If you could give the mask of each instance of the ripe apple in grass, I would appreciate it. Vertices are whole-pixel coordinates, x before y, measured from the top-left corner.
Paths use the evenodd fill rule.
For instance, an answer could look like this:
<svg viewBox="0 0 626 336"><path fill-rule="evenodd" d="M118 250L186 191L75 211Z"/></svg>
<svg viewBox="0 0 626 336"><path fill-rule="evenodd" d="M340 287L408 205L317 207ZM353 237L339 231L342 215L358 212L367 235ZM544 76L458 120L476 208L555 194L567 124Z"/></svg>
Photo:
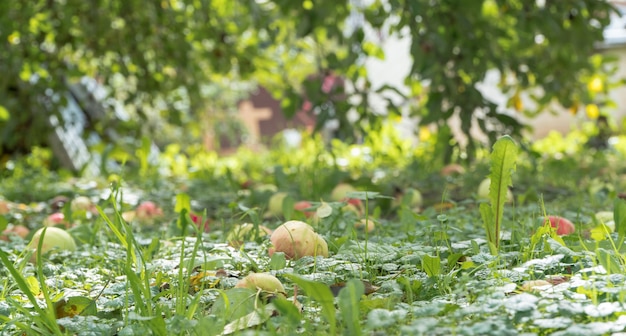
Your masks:
<svg viewBox="0 0 626 336"><path fill-rule="evenodd" d="M49 227L45 228L42 228L35 232L29 244L29 247L34 250L38 249L40 239L44 229L47 229L43 238L41 254L43 254L54 249L72 251L76 250L76 245L74 240L72 236L66 231L60 228L54 227Z"/></svg>
<svg viewBox="0 0 626 336"><path fill-rule="evenodd" d="M609 232L614 232L615 230L615 225L614 216L613 212L609 211L602 211L595 213L595 215L594 216L599 223L602 224L609 229Z"/></svg>
<svg viewBox="0 0 626 336"><path fill-rule="evenodd" d="M150 221L162 216L163 212L161 208L155 203L151 201L144 201L139 204L135 210L135 218L141 221Z"/></svg>
<svg viewBox="0 0 626 336"><path fill-rule="evenodd" d="M311 226L301 221L294 220L286 222L277 228L272 234L270 238L272 245L268 251L271 257L276 252L284 252L287 259L297 260L305 256L319 256L328 257L328 246L325 240L319 234L315 233Z"/></svg>
<svg viewBox="0 0 626 336"><path fill-rule="evenodd" d="M571 234L575 232L575 227L573 223L567 219L559 216L551 215L544 219L544 223L549 220L550 225L554 228L556 228L557 235L567 235Z"/></svg>
<svg viewBox="0 0 626 336"><path fill-rule="evenodd" d="M486 178L480 183L477 191L478 199L483 200L489 200L490 196L489 197L491 181L490 178ZM511 189L507 189L506 200L506 202L510 202L509 203L513 202L513 195L510 190Z"/></svg>
<svg viewBox="0 0 626 336"><path fill-rule="evenodd" d="M227 236L227 241L228 245L232 247L237 248L241 247L244 243L244 242L249 241L255 237L255 233L259 236L272 235L272 230L262 225L258 225L259 232L254 232L255 225L250 223L245 223L240 225L236 225L229 233Z"/></svg>
<svg viewBox="0 0 626 336"><path fill-rule="evenodd" d="M65 217L63 213L59 212L55 212L55 213L49 215L43 222L44 226L59 226L61 225L67 228L68 228L72 225L67 221L66 222Z"/></svg>
<svg viewBox="0 0 626 336"><path fill-rule="evenodd" d="M22 225L9 225L6 229L2 231L2 234L0 234L0 239L2 240L9 241L11 235L12 236L18 236L23 239L27 237L30 232L30 230L26 227Z"/></svg>
<svg viewBox="0 0 626 336"><path fill-rule="evenodd" d="M448 164L441 169L440 172L441 175L444 176L461 175L465 173L465 168L462 166L458 164Z"/></svg>
<svg viewBox="0 0 626 336"><path fill-rule="evenodd" d="M288 195L286 192L277 192L272 195L269 200L268 205L268 212L267 212L269 216L282 216L283 214L283 202Z"/></svg>
<svg viewBox="0 0 626 336"><path fill-rule="evenodd" d="M89 212L93 211L94 206L92 202L88 197L84 196L78 196L71 201L70 206L72 212L81 212L79 211Z"/></svg>
<svg viewBox="0 0 626 336"><path fill-rule="evenodd" d="M7 201L2 199L0 199L0 215L8 214L10 212L10 208L9 204L11 204Z"/></svg>
<svg viewBox="0 0 626 336"><path fill-rule="evenodd" d="M412 188L408 188L405 192L401 194L392 201L392 206L395 208L400 206L405 205L414 210L418 210L422 207L423 203L423 196L419 190Z"/></svg>
<svg viewBox="0 0 626 336"><path fill-rule="evenodd" d="M201 230L205 232L209 232L210 230L210 220L208 219L204 220L203 216L195 213L189 213L190 217L193 223Z"/></svg>
<svg viewBox="0 0 626 336"><path fill-rule="evenodd" d="M333 201L337 202L342 201L347 198L347 194L353 192L357 191L356 190L353 186L347 183L338 183L333 189L331 193L330 199Z"/></svg>
<svg viewBox="0 0 626 336"><path fill-rule="evenodd" d="M251 289L256 291L260 290L268 293L275 294L279 294L284 297L286 294L285 289L281 282L274 276L268 273L251 273L237 282L234 288L246 288Z"/></svg>
<svg viewBox="0 0 626 336"><path fill-rule="evenodd" d="M299 211L297 212L302 212L306 218L310 218L314 216L316 213L315 211L304 211L311 208L312 207L312 203L308 201L299 201L294 204L294 210Z"/></svg>
<svg viewBox="0 0 626 336"><path fill-rule="evenodd" d="M356 229L370 233L370 232L374 231L376 225L374 221L371 219L367 219L363 218L355 223L354 225Z"/></svg>

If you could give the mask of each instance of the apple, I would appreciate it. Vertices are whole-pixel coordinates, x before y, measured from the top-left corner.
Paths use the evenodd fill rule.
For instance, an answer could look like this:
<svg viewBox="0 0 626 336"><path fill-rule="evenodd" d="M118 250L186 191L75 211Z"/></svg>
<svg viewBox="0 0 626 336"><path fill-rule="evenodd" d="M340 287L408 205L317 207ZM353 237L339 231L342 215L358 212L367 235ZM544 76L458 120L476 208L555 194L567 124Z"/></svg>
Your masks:
<svg viewBox="0 0 626 336"><path fill-rule="evenodd" d="M135 215L138 220L143 221L149 221L162 216L163 212L161 208L157 206L157 204L151 201L144 201L139 204L135 210Z"/></svg>
<svg viewBox="0 0 626 336"><path fill-rule="evenodd" d="M271 184L261 184L254 187L254 191L258 193L263 193L267 192L276 193L278 189L277 188L275 185Z"/></svg>
<svg viewBox="0 0 626 336"><path fill-rule="evenodd" d="M423 196L419 190L413 188L409 188L402 194L394 199L392 203L392 207L398 207L401 205L407 205L410 209L419 210L423 204Z"/></svg>
<svg viewBox="0 0 626 336"><path fill-rule="evenodd" d="M315 211L304 211L311 208L312 206L311 202L307 201L299 201L294 204L294 210L301 212L305 215L305 217L309 218L313 217L316 213Z"/></svg>
<svg viewBox="0 0 626 336"><path fill-rule="evenodd" d="M527 292L532 291L538 291L552 285L551 283L545 280L529 280L531 281L526 281L522 284L521 288L522 290Z"/></svg>
<svg viewBox="0 0 626 336"><path fill-rule="evenodd" d="M347 194L351 192L355 192L356 190L353 186L347 183L340 183L334 187L331 193L330 199L337 202L342 201L347 198Z"/></svg>
<svg viewBox="0 0 626 336"><path fill-rule="evenodd" d="M283 252L288 259L297 260L305 256L321 256L328 257L328 247L326 242L321 236L314 232L313 228L309 225L301 221L292 220L284 223L273 232L270 238L272 245L268 251L270 256L277 252Z"/></svg>
<svg viewBox="0 0 626 336"><path fill-rule="evenodd" d="M43 222L44 226L51 226L62 225L66 227L66 228L70 226L69 222L65 220L65 217L63 213L59 212L55 212L55 213L49 215Z"/></svg>
<svg viewBox="0 0 626 336"><path fill-rule="evenodd" d="M10 208L9 204L11 204L7 201L2 199L0 199L0 215L8 214L10 212Z"/></svg>
<svg viewBox="0 0 626 336"><path fill-rule="evenodd" d="M490 189L491 181L489 178L485 178L479 185L477 195L478 195L478 199L484 200L488 200L490 199L489 192L490 194ZM512 202L513 200L513 195L510 190L511 189L507 189L506 200L506 202Z"/></svg>
<svg viewBox="0 0 626 336"><path fill-rule="evenodd" d="M23 239L27 237L30 232L30 230L26 227L22 225L10 225L4 230L3 230L1 236L0 234L0 239L2 240L9 241L10 236L18 236Z"/></svg>
<svg viewBox="0 0 626 336"><path fill-rule="evenodd" d="M133 221L135 219L136 215L136 211L132 210L128 211L126 211L121 214L121 216L125 222L129 223Z"/></svg>
<svg viewBox="0 0 626 336"><path fill-rule="evenodd" d="M602 224L608 228L610 232L614 232L615 230L615 225L614 216L613 212L609 211L602 211L595 213L595 215L594 216L599 223Z"/></svg>
<svg viewBox="0 0 626 336"><path fill-rule="evenodd" d="M277 192L270 197L268 204L268 214L271 216L282 216L283 212L283 203L284 199L289 195L285 192Z"/></svg>
<svg viewBox="0 0 626 336"><path fill-rule="evenodd" d="M193 213L189 213L190 217L192 221L199 229L204 231L205 232L209 232L210 230L210 221L211 220L207 219L203 221L203 219L202 215L200 215Z"/></svg>
<svg viewBox="0 0 626 336"><path fill-rule="evenodd" d="M354 225L356 229L361 230L369 232L368 233L373 231L374 230L376 225L374 221L371 219L367 219L363 218L355 223Z"/></svg>
<svg viewBox="0 0 626 336"><path fill-rule="evenodd" d="M54 249L73 251L77 248L74 240L72 236L66 231L60 228L54 227L48 227L37 230L33 236L29 245L31 248L36 250L38 246L40 238L44 229L46 230L43 240L41 253L43 254Z"/></svg>
<svg viewBox="0 0 626 336"><path fill-rule="evenodd" d="M266 292L274 294L281 294L282 296L286 296L285 288L279 280L274 276L268 273L250 273L244 278L239 280L235 287L236 288L246 288L251 289L256 291L260 290Z"/></svg>
<svg viewBox="0 0 626 336"><path fill-rule="evenodd" d="M458 164L449 164L445 166L440 170L440 175L445 176L460 175L465 173L465 168L462 166Z"/></svg>
<svg viewBox="0 0 626 336"><path fill-rule="evenodd" d="M559 235L567 235L571 234L575 232L575 227L573 223L567 219L559 216L552 216L552 215L547 217L547 221L549 221L551 226L556 229L556 233ZM545 218L544 221L545 223Z"/></svg>
<svg viewBox="0 0 626 336"><path fill-rule="evenodd" d="M92 210L93 204L89 198L85 196L78 196L71 201L70 207L72 212L85 211L85 212L90 211Z"/></svg>
<svg viewBox="0 0 626 336"><path fill-rule="evenodd" d="M245 223L240 225L236 225L229 233L227 236L227 241L228 245L235 248L239 248L243 245L245 241L248 241L255 237L258 233L259 236L270 235L272 234L272 230L262 225L258 225L259 232L254 232L255 225L250 223Z"/></svg>

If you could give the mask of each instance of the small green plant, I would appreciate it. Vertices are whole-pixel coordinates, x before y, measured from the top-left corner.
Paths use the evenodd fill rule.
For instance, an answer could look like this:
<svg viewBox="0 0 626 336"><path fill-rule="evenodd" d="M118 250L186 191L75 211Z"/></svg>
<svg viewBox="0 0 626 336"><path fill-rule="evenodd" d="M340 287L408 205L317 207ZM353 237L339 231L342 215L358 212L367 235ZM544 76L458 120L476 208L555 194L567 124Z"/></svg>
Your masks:
<svg viewBox="0 0 626 336"><path fill-rule="evenodd" d="M511 137L505 135L495 142L491 156L491 167L489 177L491 182L489 188L489 198L490 204L482 203L480 206L480 211L486 232L487 239L491 253L497 256L499 248L500 233L503 215L504 206L507 200L508 187L512 184L511 180L512 174L515 170L518 151L518 147Z"/></svg>

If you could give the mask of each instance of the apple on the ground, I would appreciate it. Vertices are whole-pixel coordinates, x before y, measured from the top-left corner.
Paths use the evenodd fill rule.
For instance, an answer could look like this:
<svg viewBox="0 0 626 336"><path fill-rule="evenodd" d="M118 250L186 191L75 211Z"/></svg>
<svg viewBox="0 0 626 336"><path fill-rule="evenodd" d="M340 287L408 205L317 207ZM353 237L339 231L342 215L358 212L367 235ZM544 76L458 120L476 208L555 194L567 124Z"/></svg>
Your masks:
<svg viewBox="0 0 626 336"><path fill-rule="evenodd" d="M256 291L260 290L266 292L274 294L286 295L285 289L281 282L274 276L268 273L250 273L244 278L239 280L235 287L236 288L246 288L251 289Z"/></svg>
<svg viewBox="0 0 626 336"><path fill-rule="evenodd" d="M571 234L575 232L575 227L573 223L567 219L559 216L550 215L543 221L549 221L550 225L554 228L556 228L557 235L567 235Z"/></svg>
<svg viewBox="0 0 626 336"><path fill-rule="evenodd" d="M36 250L38 247L39 241L44 229L46 229L45 234L43 238L41 254L43 254L53 249L72 251L76 250L76 245L74 240L72 236L66 231L60 228L54 227L49 227L45 228L42 228L35 232L33 236L29 245L32 249Z"/></svg>
<svg viewBox="0 0 626 336"><path fill-rule="evenodd" d="M253 239L257 233L259 236L270 235L272 234L272 230L262 225L258 225L258 232L254 232L255 225L251 223L245 223L240 225L236 225L228 234L226 239L228 244L232 247L237 248L241 247L245 242Z"/></svg>
<svg viewBox="0 0 626 336"><path fill-rule="evenodd" d="M368 233L373 231L375 229L376 225L374 221L370 218L363 218L355 223L354 225L356 229L368 232Z"/></svg>
<svg viewBox="0 0 626 336"><path fill-rule="evenodd" d="M301 221L287 221L277 228L272 234L270 238L272 245L268 251L270 256L277 252L283 252L288 259L296 260L306 256L319 256L328 257L328 247L326 241L319 234L315 233L311 226Z"/></svg>
<svg viewBox="0 0 626 336"><path fill-rule="evenodd" d="M356 190L351 184L345 183L338 183L333 189L331 193L330 199L333 201L337 202L342 201L346 198L347 198L347 194L351 192L355 192Z"/></svg>

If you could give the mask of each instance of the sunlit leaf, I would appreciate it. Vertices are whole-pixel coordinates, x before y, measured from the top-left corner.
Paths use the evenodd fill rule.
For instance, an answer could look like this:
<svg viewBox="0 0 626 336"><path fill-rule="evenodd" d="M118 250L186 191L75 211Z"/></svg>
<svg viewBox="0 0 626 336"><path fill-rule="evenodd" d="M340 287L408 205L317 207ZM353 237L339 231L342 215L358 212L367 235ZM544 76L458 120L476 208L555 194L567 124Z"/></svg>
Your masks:
<svg viewBox="0 0 626 336"><path fill-rule="evenodd" d="M78 315L87 316L93 316L97 314L97 310L95 301L87 297L79 296L74 296L55 302L54 305L55 313L57 318L69 317L73 317Z"/></svg>

